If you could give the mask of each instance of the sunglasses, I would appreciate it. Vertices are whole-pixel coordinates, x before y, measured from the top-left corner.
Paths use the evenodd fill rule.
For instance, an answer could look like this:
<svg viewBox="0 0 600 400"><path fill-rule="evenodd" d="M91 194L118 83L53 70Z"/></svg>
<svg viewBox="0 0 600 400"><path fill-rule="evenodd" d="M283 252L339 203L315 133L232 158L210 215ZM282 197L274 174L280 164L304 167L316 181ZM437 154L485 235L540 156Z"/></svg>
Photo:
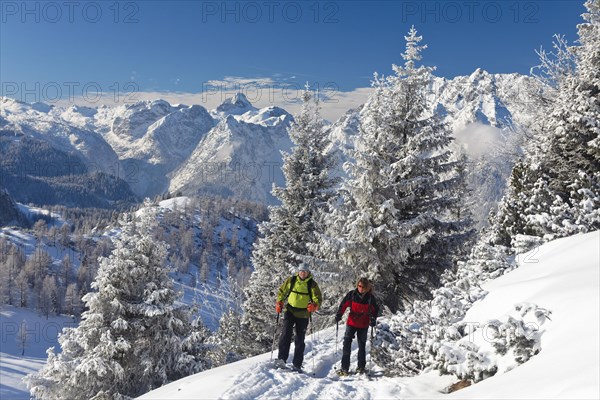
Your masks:
<svg viewBox="0 0 600 400"><path fill-rule="evenodd" d="M365 286L361 284L360 285L359 283L358 288L364 288Z"/></svg>

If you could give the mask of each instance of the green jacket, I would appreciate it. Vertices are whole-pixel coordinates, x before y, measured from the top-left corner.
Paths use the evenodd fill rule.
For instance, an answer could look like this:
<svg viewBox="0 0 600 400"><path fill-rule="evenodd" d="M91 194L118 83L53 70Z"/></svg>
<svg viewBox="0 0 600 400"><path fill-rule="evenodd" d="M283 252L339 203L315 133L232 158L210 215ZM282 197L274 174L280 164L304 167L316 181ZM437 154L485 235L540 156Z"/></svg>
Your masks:
<svg viewBox="0 0 600 400"><path fill-rule="evenodd" d="M285 301L287 296L287 301L286 310L292 312L296 318L309 318L309 314L306 308L311 301L319 306L322 301L322 294L316 282L310 274L305 280L301 280L297 274L293 289L291 286L293 276L288 278L281 286L278 291L277 301ZM311 289L311 294L308 293L308 282L312 280Z"/></svg>

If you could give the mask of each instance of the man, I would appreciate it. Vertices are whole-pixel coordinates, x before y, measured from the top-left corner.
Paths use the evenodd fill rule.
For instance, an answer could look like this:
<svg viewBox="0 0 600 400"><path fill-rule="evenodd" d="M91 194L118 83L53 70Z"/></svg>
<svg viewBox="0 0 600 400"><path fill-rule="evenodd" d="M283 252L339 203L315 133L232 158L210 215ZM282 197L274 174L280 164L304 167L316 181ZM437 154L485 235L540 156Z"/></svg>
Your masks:
<svg viewBox="0 0 600 400"><path fill-rule="evenodd" d="M283 329L280 336L278 358L274 364L278 367L284 367L287 361L293 333L295 326L295 348L293 360L293 369L301 371L304 355L305 344L304 342L306 331L308 326L310 313L316 312L322 301L322 297L321 292L316 282L314 281L307 264L304 263L299 266L297 274L287 279L281 286L278 291L276 306L276 313L281 313L284 308L284 302L287 298L283 322Z"/></svg>
<svg viewBox="0 0 600 400"><path fill-rule="evenodd" d="M379 310L375 297L372 291L373 287L369 280L363 277L358 280L356 289L349 292L342 300L335 317L336 324L340 321L346 309L350 307L350 312L347 321L343 344L343 353L342 357L340 375L348 375L350 366L351 344L356 333L359 348L358 353L357 368L356 372L360 374L365 374L366 358L366 347L367 335L369 326L374 327Z"/></svg>

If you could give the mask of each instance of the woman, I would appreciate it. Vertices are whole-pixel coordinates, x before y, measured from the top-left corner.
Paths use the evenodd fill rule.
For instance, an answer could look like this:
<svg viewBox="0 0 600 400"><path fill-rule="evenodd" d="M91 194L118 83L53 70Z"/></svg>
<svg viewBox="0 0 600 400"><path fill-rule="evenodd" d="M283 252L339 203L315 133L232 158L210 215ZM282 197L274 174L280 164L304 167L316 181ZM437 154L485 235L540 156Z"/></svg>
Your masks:
<svg viewBox="0 0 600 400"><path fill-rule="evenodd" d="M346 309L350 307L350 312L347 321L343 344L343 353L341 365L340 375L347 375L349 372L351 349L352 341L356 333L359 348L358 352L357 373L365 373L366 359L366 347L367 335L369 326L374 327L379 310L373 291L373 286L369 280L363 277L359 279L355 289L349 292L343 299L338 309L335 319L337 324L341 319Z"/></svg>

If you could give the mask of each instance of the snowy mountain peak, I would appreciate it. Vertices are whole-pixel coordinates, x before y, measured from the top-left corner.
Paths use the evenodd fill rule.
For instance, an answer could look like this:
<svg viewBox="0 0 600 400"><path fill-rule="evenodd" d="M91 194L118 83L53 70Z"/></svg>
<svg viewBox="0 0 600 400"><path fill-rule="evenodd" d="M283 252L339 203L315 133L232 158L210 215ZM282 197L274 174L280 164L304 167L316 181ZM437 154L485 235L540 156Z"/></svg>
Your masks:
<svg viewBox="0 0 600 400"><path fill-rule="evenodd" d="M490 74L486 71L480 68L477 68L469 77L469 81L474 82L479 81L477 80L485 79L485 78L490 76Z"/></svg>
<svg viewBox="0 0 600 400"><path fill-rule="evenodd" d="M271 106L272 107L263 108L259 110L250 110L240 116L235 117L240 121L265 126L275 126L282 123L289 124L293 120L293 116L285 110L279 107Z"/></svg>
<svg viewBox="0 0 600 400"><path fill-rule="evenodd" d="M246 97L243 93L236 93L233 97L226 99L222 104L217 107L217 111L225 114L234 115L240 115L252 110L257 110Z"/></svg>
<svg viewBox="0 0 600 400"><path fill-rule="evenodd" d="M116 116L113 120L111 129L114 134L121 137L141 138L147 131L148 127L161 118L175 111L175 109L167 102L163 100L155 100L153 101L142 101L124 106L125 111Z"/></svg>
<svg viewBox="0 0 600 400"><path fill-rule="evenodd" d="M31 109L31 105L25 102L14 99L7 97L2 97L0 103L0 113L5 115L13 113L24 113Z"/></svg>
<svg viewBox="0 0 600 400"><path fill-rule="evenodd" d="M145 101L140 101L124 106L129 110L134 110L149 109L157 112L170 110L172 106L166 101L161 99L155 99L157 100Z"/></svg>

